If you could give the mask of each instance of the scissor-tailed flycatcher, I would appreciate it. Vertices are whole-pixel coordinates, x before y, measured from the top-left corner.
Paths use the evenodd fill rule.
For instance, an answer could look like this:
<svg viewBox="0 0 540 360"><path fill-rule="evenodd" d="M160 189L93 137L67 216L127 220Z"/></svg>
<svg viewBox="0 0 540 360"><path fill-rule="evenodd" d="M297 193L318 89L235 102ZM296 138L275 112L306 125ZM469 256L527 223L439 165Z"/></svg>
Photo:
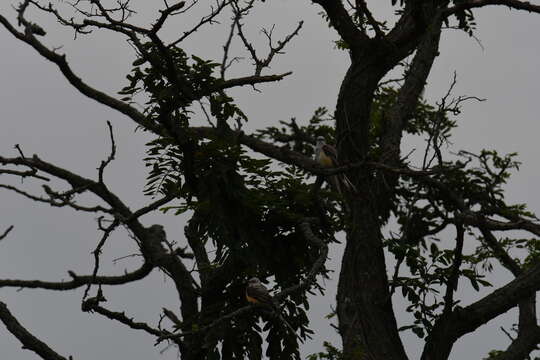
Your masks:
<svg viewBox="0 0 540 360"><path fill-rule="evenodd" d="M248 280L246 290L246 297L247 301L252 303L268 305L274 308L276 305L273 298L269 293L265 286L261 283L259 279L254 277Z"/></svg>
<svg viewBox="0 0 540 360"><path fill-rule="evenodd" d="M337 167L340 165L338 161L338 154L336 149L332 146L326 143L324 137L321 136L317 137L317 141L315 149L315 159L321 166L326 167ZM328 180L338 193L342 194L341 186L343 185L347 190L353 192L357 192L355 187L345 174L341 174L331 175Z"/></svg>
<svg viewBox="0 0 540 360"><path fill-rule="evenodd" d="M256 304L260 304L269 306L279 318L288 328L295 335L295 329L285 320L281 314L277 304L274 299L264 285L260 281L257 277L252 277L254 278L249 279L246 287L246 291L245 295L248 302Z"/></svg>

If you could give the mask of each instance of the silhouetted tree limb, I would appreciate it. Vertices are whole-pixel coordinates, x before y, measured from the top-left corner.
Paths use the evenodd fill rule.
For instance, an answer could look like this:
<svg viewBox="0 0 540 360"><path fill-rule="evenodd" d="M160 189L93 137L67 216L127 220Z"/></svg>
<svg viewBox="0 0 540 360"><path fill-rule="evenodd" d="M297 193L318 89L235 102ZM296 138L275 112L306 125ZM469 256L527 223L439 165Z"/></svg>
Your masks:
<svg viewBox="0 0 540 360"><path fill-rule="evenodd" d="M147 324L148 323L134 321L133 319L126 316L124 312L115 312L107 309L99 305L100 302L105 301L104 298L99 301L93 298L83 301L83 311L88 312L95 312L108 318L119 322L133 329L142 330L154 336L159 337L166 336L169 332L156 329Z"/></svg>
<svg viewBox="0 0 540 360"><path fill-rule="evenodd" d="M9 233L13 230L14 226L12 225L10 226L1 234L0 235L0 240L2 240L6 238Z"/></svg>
<svg viewBox="0 0 540 360"><path fill-rule="evenodd" d="M341 0L332 1L330 0L317 0L313 2L320 5L327 14L331 24L347 44L353 49L357 49L364 45L367 45L369 37L360 31L356 26L344 6Z"/></svg>
<svg viewBox="0 0 540 360"><path fill-rule="evenodd" d="M461 1L457 4L444 10L443 14L447 16L454 14L460 11L483 7L491 5L501 5L506 6L512 9L522 10L534 13L540 13L540 5L535 5L530 3L526 1L512 0L464 0L466 1Z"/></svg>
<svg viewBox="0 0 540 360"><path fill-rule="evenodd" d="M0 321L2 321L10 333L11 333L23 344L23 348L33 351L43 359L48 360L66 360L68 359L60 355L53 350L46 344L33 335L24 327L17 320L11 313L5 303L0 302Z"/></svg>
<svg viewBox="0 0 540 360"><path fill-rule="evenodd" d="M142 279L150 273L154 267L146 262L138 269L123 275L109 276L78 275L71 271L68 272L72 280L66 281L53 282L38 280L26 280L4 279L0 279L0 288L4 287L31 288L45 289L62 291L71 290L90 284L99 285L121 285Z"/></svg>

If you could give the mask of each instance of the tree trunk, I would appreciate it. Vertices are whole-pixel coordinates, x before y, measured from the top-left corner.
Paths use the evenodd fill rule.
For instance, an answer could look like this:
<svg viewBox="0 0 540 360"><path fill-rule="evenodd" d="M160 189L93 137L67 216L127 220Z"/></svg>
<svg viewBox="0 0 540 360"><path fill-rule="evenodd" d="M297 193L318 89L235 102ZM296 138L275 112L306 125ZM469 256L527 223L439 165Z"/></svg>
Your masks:
<svg viewBox="0 0 540 360"><path fill-rule="evenodd" d="M390 297L380 228L389 216L389 205L393 192L372 174L360 171L349 175L353 178L359 191L348 199L351 211L350 218L351 222L347 234L347 242L343 258L337 294L337 312L345 359L407 359L406 355L398 333ZM379 81L389 69L387 64L377 62L376 58L372 57L361 61L354 61L347 73L341 87L336 112L338 146L341 162L358 161L366 158L369 149L370 113L373 96Z"/></svg>

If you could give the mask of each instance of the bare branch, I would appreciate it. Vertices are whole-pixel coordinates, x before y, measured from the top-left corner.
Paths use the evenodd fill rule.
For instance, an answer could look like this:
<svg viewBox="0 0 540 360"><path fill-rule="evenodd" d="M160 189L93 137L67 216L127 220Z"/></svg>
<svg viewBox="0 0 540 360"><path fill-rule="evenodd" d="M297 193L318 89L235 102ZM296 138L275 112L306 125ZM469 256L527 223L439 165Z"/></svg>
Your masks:
<svg viewBox="0 0 540 360"><path fill-rule="evenodd" d="M416 105L419 97L422 92L436 56L438 55L438 48L440 37L440 24L436 23L425 36L413 60L410 68L405 77L404 83L400 89L395 104L390 108L384 135L382 139L382 145L383 157L388 158L391 163L396 163L399 159L399 154L402 132L405 125Z"/></svg>
<svg viewBox="0 0 540 360"><path fill-rule="evenodd" d="M210 24L214 23L216 16L220 14L225 7L230 4L232 0L216 0L216 7L211 7L211 13L200 20L194 27L189 30L184 32L182 36L178 39L166 46L171 47L177 45L199 29L202 26L206 24Z"/></svg>
<svg viewBox="0 0 540 360"><path fill-rule="evenodd" d="M62 291L72 290L89 284L100 285L120 285L139 280L147 276L152 270L155 267L145 262L140 268L132 272L117 276L105 276L83 275L77 275L71 271L67 271L73 280L69 281L52 282L37 280L30 280L0 279L0 288L5 287L28 288L44 289Z"/></svg>
<svg viewBox="0 0 540 360"><path fill-rule="evenodd" d="M154 266L158 266L169 274L175 285L182 303L182 313L185 319L190 319L197 314L197 295L193 286L194 280L179 257L163 248L162 243L167 240L162 226L156 225L146 228L134 217L130 209L122 202L120 198L110 191L104 184L88 179L44 161L35 155L31 158L6 158L0 157L0 163L31 166L58 178L67 181L74 189L83 188L93 193L112 207L115 217L119 222L126 225L129 230L133 233L136 240L146 261ZM56 283L52 285L59 290L64 290L62 286L58 287ZM36 282L34 287L47 284ZM5 280L3 284L9 284L11 281ZM16 286L12 281L10 286Z"/></svg>
<svg viewBox="0 0 540 360"><path fill-rule="evenodd" d="M161 16L160 17L152 27L151 32L156 33L159 31L167 19L170 15L174 15L173 13L181 9L185 6L185 1L181 1L171 6L166 6L168 7L164 10L160 10L161 14Z"/></svg>
<svg viewBox="0 0 540 360"><path fill-rule="evenodd" d="M22 178L29 177L30 177L46 181L50 181L50 179L46 177L39 175L37 175L37 170L33 169L26 171L19 171L7 169L0 169L0 174L5 174L18 176Z"/></svg>
<svg viewBox="0 0 540 360"><path fill-rule="evenodd" d="M33 335L24 327L17 320L11 313L5 303L0 302L0 321L2 321L8 330L10 332L23 344L23 348L33 351L42 358L46 360L66 360L68 359L60 355L53 350L46 344Z"/></svg>
<svg viewBox="0 0 540 360"><path fill-rule="evenodd" d="M110 154L107 159L101 162L101 164L98 169L98 181L103 184L103 174L105 169L109 163L113 160L114 160L116 153L116 147L114 138L113 129L111 123L107 120L107 124L109 131L111 143L111 150Z"/></svg>
<svg viewBox="0 0 540 360"><path fill-rule="evenodd" d="M106 241L119 224L119 220L115 219L110 226L104 229L103 235L97 246L93 252L95 264L94 265L94 269L92 275L93 279L92 282L89 282L84 292L83 299L87 297L91 287L92 283L95 282L99 268L100 262L100 257L101 251Z"/></svg>
<svg viewBox="0 0 540 360"><path fill-rule="evenodd" d="M118 8L108 9L103 6L100 0L91 0L91 4L97 6L99 13L94 14L87 12L81 10L75 6L74 7L80 12L86 16L90 18L95 16L102 17L112 25L118 28L120 28L135 32L146 34L150 32L148 29L143 28L130 24L126 20L135 12L126 7L129 5L129 1L123 3L118 1L119 6ZM117 12L121 14L120 19L116 20L112 18L111 14Z"/></svg>
<svg viewBox="0 0 540 360"><path fill-rule="evenodd" d="M229 52L231 43L234 36L234 31L242 15L242 13L235 11L227 38L223 47L223 55L222 62L220 67L220 71L221 79L224 79L226 71L232 63L234 59L229 62L228 61Z"/></svg>
<svg viewBox="0 0 540 360"><path fill-rule="evenodd" d="M14 226L12 225L8 227L4 232L5 233L0 234L0 240L2 240L7 237L8 234L13 230Z"/></svg>
<svg viewBox="0 0 540 360"><path fill-rule="evenodd" d="M484 7L490 5L501 5L506 6L512 9L522 10L534 13L540 13L540 5L535 5L530 3L526 1L512 0L469 0L467 1L463 1L456 5L452 7L448 8L443 11L443 16L449 16L457 12L470 9Z"/></svg>
<svg viewBox="0 0 540 360"><path fill-rule="evenodd" d="M111 210L98 205L91 207L83 206L79 205L72 201L70 201L68 197L62 197L61 194L54 192L48 187L44 185L43 186L46 192L49 196L49 198L40 197L31 194L14 186L8 185L0 184L0 189L2 188L19 194L31 200L38 202L46 203L54 207L61 207L68 206L74 209L79 211L90 212L98 212L111 213Z"/></svg>
<svg viewBox="0 0 540 360"><path fill-rule="evenodd" d="M278 42L276 47L273 46L272 35L272 31L268 32L267 30L262 32L267 36L269 44L270 51L266 58L259 63L261 64L257 64L257 68L255 74L256 75L260 75L262 69L269 66L271 62L276 54L282 54L281 50L296 36L300 33L299 32L303 25L303 21L300 21L295 29L288 35L282 40Z"/></svg>
<svg viewBox="0 0 540 360"><path fill-rule="evenodd" d="M136 219L146 214L155 210L171 201L176 198L177 198L177 194L169 194L160 199L159 199L148 205L141 208L133 213L130 219Z"/></svg>
<svg viewBox="0 0 540 360"><path fill-rule="evenodd" d="M269 66L275 55L281 54L283 49L299 32L303 25L303 21L300 21L296 28L282 40L277 42L277 46L273 46L272 34L272 30L263 30L263 33L267 36L270 50L266 58L263 59L259 58L252 44L247 39L243 31L243 26L240 22L244 11L249 10L252 3L246 8L240 8L233 4L233 9L236 15L235 19L239 37L250 54L255 66L254 76L259 77L263 69Z"/></svg>
<svg viewBox="0 0 540 360"><path fill-rule="evenodd" d="M133 329L142 330L156 337L160 338L169 334L169 332L160 330L153 328L146 323L142 322L137 322L130 318L126 316L124 312L114 312L107 309L99 305L99 302L106 301L103 297L99 298L100 299L92 298L88 299L84 301L82 307L84 312L95 312L100 314L108 318L119 322Z"/></svg>
<svg viewBox="0 0 540 360"><path fill-rule="evenodd" d="M292 72L286 72L286 73L274 75L269 75L263 76L257 75L244 77L231 79L226 80L220 83L215 90L216 91L234 87L249 85L253 85L261 83L280 81L285 77L292 74Z"/></svg>

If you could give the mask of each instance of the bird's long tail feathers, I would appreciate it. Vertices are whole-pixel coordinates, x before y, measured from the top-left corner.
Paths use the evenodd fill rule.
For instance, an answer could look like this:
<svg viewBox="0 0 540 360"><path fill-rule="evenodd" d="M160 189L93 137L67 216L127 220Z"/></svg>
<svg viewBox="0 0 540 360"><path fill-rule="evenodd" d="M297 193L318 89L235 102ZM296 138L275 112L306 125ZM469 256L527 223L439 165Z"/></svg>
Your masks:
<svg viewBox="0 0 540 360"><path fill-rule="evenodd" d="M274 315L278 318L281 323L285 325L285 326L293 335L297 336L295 330L284 317L280 308L279 304L273 299L274 300L271 305L273 312Z"/></svg>
<svg viewBox="0 0 540 360"><path fill-rule="evenodd" d="M280 321L287 327L290 332L296 336L296 332L294 328L288 323L278 310L276 313Z"/></svg>
<svg viewBox="0 0 540 360"><path fill-rule="evenodd" d="M329 182L334 191L335 191L341 195L342 193L341 185L341 181L339 177L337 175L333 175L328 178L328 180Z"/></svg>
<svg viewBox="0 0 540 360"><path fill-rule="evenodd" d="M355 193L357 192L357 190L353 183L350 180L345 174L341 174L340 181L341 179L341 182L347 190L347 191Z"/></svg>

